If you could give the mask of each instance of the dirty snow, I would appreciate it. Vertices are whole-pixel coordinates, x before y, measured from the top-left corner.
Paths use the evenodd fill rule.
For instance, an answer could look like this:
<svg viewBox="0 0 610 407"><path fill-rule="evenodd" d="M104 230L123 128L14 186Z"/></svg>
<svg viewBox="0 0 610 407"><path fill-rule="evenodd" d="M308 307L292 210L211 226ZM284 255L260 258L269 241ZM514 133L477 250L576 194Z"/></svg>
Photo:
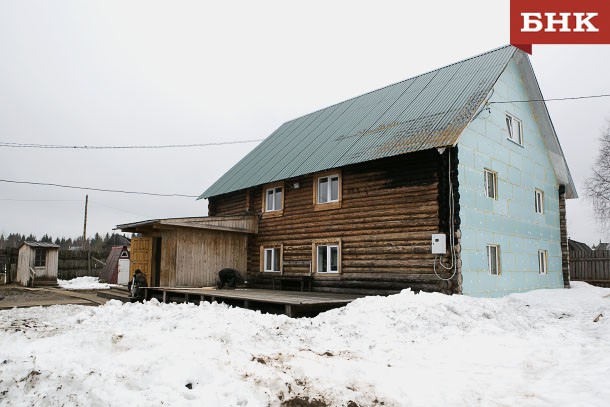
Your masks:
<svg viewBox="0 0 610 407"><path fill-rule="evenodd" d="M346 406L610 406L610 290L575 282L571 290L542 290L495 299L485 299L435 294L414 294L408 290L390 297L368 297L314 318L293 319L215 304L162 304L154 300L144 304L123 304L114 300L101 307L61 306L0 311L0 405L135 406L249 406L304 405L295 402L308 400L313 405Z"/></svg>
<svg viewBox="0 0 610 407"><path fill-rule="evenodd" d="M92 290L111 289L112 285L104 283L100 283L98 277L79 277L69 280L62 280L58 279L58 284L61 288L69 290Z"/></svg>

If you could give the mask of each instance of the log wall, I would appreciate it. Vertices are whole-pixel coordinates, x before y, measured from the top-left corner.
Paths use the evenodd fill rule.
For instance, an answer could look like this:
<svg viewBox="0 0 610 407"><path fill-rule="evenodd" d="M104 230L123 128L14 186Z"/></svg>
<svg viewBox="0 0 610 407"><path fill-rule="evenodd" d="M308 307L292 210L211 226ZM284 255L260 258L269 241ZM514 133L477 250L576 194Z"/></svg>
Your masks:
<svg viewBox="0 0 610 407"><path fill-rule="evenodd" d="M439 280L434 274L432 265L434 257L431 253L431 234L440 232L439 213L439 172L442 168L440 156L435 149L350 166L342 168L342 200L340 209L315 211L313 201L314 176L310 175L288 180L284 184L284 207L283 216L268 217L261 213L258 234L249 238L248 261L248 278L255 278L261 275L261 247L283 247L283 274L307 274L313 257L312 243L321 239L338 239L341 246L341 274L314 274L313 286L316 291L384 294L410 287L415 290L453 292L452 283ZM210 198L210 215L241 215L247 213L260 213L263 196L263 186ZM300 188L293 188L296 181Z"/></svg>

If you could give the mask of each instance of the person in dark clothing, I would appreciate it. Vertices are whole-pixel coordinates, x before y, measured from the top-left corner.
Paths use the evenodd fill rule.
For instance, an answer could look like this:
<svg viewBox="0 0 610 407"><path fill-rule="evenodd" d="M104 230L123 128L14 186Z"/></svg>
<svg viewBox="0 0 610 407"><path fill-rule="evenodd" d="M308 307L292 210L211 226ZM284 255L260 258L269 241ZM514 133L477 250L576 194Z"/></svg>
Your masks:
<svg viewBox="0 0 610 407"><path fill-rule="evenodd" d="M219 281L218 286L219 289L224 289L225 285L231 288L235 288L239 279L239 274L236 270L229 268L225 268L220 270L218 274Z"/></svg>
<svg viewBox="0 0 610 407"><path fill-rule="evenodd" d="M135 298L139 301L144 300L144 292L143 287L147 287L147 283L146 278L139 268L135 270L133 278L128 284L128 289L130 292L130 296Z"/></svg>

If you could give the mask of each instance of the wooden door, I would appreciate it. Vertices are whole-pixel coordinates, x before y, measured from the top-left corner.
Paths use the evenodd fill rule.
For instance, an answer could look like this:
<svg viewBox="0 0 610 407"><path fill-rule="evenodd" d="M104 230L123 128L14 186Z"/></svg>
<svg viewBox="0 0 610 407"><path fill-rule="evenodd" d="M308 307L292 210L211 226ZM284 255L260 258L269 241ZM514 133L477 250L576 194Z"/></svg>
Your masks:
<svg viewBox="0 0 610 407"><path fill-rule="evenodd" d="M147 283L151 287L152 258L153 254L153 237L132 237L131 242L130 267L130 281L136 269L140 269L146 277Z"/></svg>

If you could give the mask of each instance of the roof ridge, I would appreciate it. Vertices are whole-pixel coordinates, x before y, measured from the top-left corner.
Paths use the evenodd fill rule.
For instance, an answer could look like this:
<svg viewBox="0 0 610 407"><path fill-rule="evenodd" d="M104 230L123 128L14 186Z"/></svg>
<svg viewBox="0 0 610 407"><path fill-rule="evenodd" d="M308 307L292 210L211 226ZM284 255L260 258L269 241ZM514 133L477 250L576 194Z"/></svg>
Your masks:
<svg viewBox="0 0 610 407"><path fill-rule="evenodd" d="M327 109L337 106L341 104L378 91L418 78L449 67L458 64L495 52L499 51L506 48L512 47L516 49L513 45L507 44L485 52L442 66L402 80L381 87L352 97L316 110L287 121L283 123L280 127L292 122Z"/></svg>

